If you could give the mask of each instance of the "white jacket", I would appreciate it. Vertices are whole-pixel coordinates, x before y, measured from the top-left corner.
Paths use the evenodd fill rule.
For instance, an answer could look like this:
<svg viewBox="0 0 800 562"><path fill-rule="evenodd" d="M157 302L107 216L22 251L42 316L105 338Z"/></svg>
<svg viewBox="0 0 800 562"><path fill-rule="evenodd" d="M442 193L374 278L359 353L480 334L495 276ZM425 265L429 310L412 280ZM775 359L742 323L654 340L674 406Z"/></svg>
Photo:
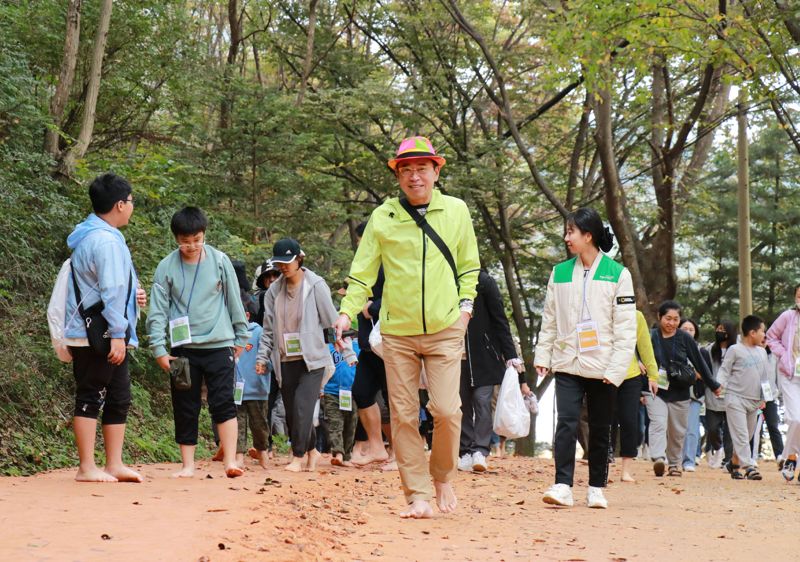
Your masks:
<svg viewBox="0 0 800 562"><path fill-rule="evenodd" d="M635 351L637 335L636 304L630 272L623 266L601 252L595 260L584 281L584 266L576 257L555 266L549 279L539 338L535 351L535 365L549 368L556 372L562 372L593 379L607 379L617 386L624 381ZM579 352L576 324L589 319L597 323L600 347L591 351ZM584 308L584 285L586 292Z"/></svg>

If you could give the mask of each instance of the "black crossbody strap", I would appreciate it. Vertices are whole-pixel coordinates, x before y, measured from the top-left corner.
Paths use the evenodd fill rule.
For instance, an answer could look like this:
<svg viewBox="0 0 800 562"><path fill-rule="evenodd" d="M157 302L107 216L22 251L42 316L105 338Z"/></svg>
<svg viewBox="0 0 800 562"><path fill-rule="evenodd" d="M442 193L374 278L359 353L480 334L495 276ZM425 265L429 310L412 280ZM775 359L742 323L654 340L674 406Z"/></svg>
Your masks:
<svg viewBox="0 0 800 562"><path fill-rule="evenodd" d="M83 306L83 300L77 283L74 268L70 259L70 268L74 291L79 313L85 320L85 310ZM129 276L129 280L127 294L125 302L125 308L124 317L127 321L128 308L128 304L132 290L132 269Z"/></svg>
<svg viewBox="0 0 800 562"><path fill-rule="evenodd" d="M447 245L433 228L421 214L412 206L408 200L400 197L399 202L415 222L437 247L444 257L452 270L456 286L460 291L460 285L457 270L454 259Z"/></svg>

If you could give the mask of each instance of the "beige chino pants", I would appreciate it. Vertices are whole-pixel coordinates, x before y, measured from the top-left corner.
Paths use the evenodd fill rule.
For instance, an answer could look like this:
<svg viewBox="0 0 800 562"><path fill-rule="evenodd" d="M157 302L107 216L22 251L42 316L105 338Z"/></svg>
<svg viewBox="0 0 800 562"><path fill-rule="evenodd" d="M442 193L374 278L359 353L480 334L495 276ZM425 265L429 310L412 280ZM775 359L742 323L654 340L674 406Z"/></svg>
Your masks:
<svg viewBox="0 0 800 562"><path fill-rule="evenodd" d="M408 503L418 500L430 501L433 496L431 476L435 481L445 483L450 481L456 476L461 425L461 402L459 394L460 377L465 331L458 320L451 326L437 333L411 336L383 335L384 352L390 408L393 444L405 496ZM423 358L425 363L429 397L428 408L434 419L433 442L429 465L427 467L423 440L419 433L419 384Z"/></svg>

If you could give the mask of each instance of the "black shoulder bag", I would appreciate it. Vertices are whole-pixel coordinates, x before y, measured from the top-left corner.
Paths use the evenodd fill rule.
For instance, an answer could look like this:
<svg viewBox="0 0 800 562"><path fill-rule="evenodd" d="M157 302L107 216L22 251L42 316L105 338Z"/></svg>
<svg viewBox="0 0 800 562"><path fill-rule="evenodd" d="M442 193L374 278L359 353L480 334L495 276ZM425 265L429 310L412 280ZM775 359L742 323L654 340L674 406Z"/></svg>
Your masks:
<svg viewBox="0 0 800 562"><path fill-rule="evenodd" d="M406 198L400 198L399 202L421 230L427 235L443 255L450 267L452 271L457 289L460 290L460 284L454 259L447 245L427 221L425 217L420 214L410 203Z"/></svg>
<svg viewBox="0 0 800 562"><path fill-rule="evenodd" d="M676 389L683 389L691 387L694 383L696 379L694 367L687 361L681 362L675 359L676 339L679 337L677 331L673 338L672 346L673 350L671 357L664 357L664 351L661 345L661 336L657 333L657 342L662 356L662 360L666 360L664 367L667 372L671 388L674 385Z"/></svg>
<svg viewBox="0 0 800 562"><path fill-rule="evenodd" d="M84 321L89 345L93 352L98 356L105 357L110 353L111 343L110 344L111 337L108 328L108 322L102 314L104 307L102 299L88 308L84 309L81 294L77 283L74 269L70 263L74 291L79 313ZM132 289L132 271L129 277L127 295L125 302L125 311L124 316L127 321L128 300L129 301ZM125 342L128 343L131 335L129 324L126 330Z"/></svg>

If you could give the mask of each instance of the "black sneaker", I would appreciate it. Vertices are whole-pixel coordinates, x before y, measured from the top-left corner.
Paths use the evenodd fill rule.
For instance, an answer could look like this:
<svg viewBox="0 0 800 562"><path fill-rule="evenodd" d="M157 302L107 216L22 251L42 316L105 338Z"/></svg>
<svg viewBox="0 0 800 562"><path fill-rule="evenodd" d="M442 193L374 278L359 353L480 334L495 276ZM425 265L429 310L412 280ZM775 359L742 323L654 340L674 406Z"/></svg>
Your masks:
<svg viewBox="0 0 800 562"><path fill-rule="evenodd" d="M796 467L796 461L790 459L785 461L783 468L781 471L781 474L788 483L794 479Z"/></svg>

